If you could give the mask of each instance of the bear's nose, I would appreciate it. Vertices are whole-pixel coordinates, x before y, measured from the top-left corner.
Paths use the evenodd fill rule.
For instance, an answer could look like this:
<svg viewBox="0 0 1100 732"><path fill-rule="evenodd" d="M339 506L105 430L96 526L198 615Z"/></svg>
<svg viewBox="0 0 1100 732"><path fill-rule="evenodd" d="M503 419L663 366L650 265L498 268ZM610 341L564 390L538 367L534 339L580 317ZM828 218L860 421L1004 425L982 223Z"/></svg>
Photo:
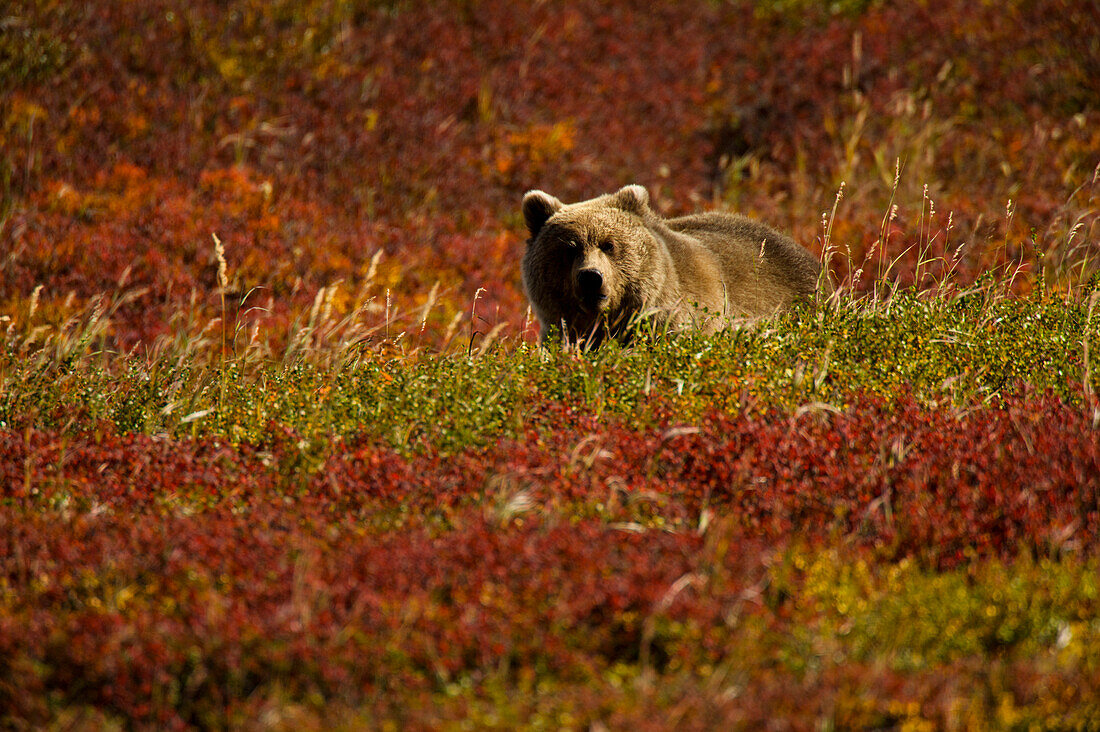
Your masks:
<svg viewBox="0 0 1100 732"><path fill-rule="evenodd" d="M597 269L584 269L579 271L577 276L578 288L582 297L586 300L593 301L606 297L602 292L603 278L601 272Z"/></svg>

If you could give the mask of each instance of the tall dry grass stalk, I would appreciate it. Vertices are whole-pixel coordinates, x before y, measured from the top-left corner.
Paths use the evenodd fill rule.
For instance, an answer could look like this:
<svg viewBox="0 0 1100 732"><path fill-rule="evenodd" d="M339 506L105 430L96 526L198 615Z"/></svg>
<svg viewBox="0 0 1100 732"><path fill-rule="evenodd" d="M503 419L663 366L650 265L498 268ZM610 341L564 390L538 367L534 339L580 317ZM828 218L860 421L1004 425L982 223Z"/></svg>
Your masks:
<svg viewBox="0 0 1100 732"><path fill-rule="evenodd" d="M846 184L846 181L841 181L835 197L831 212L822 212L823 240L822 252L823 258L823 267L829 267L831 261L836 249L832 242L832 230L836 217L839 204L843 197Z"/></svg>
<svg viewBox="0 0 1100 732"><path fill-rule="evenodd" d="M879 235L869 252L868 257L874 256L877 252L882 251L877 263L875 287L873 293L874 299L878 300L878 284L884 277L882 266L883 260L888 247L891 227L898 215L899 207L895 201L901 178L901 157L895 159L895 172L886 212L881 223Z"/></svg>
<svg viewBox="0 0 1100 732"><path fill-rule="evenodd" d="M217 276L221 313L221 347L220 351L221 367L221 379L219 397L219 409L224 405L228 376L226 367L227 351L227 323L225 297L228 284L228 269L225 257L225 248L216 233L212 233L215 257L218 265Z"/></svg>
<svg viewBox="0 0 1100 732"><path fill-rule="evenodd" d="M1100 301L1100 288L1090 294L1085 326L1082 338L1083 352L1083 363L1082 367L1083 377L1083 388L1087 405L1093 409L1092 420L1094 429L1100 427L1100 404L1097 399L1093 382L1090 344L1093 335L1100 335L1100 328L1094 320L1094 315L1097 305Z"/></svg>
<svg viewBox="0 0 1100 732"><path fill-rule="evenodd" d="M843 198L846 185L846 181L841 181L835 196L831 211L822 213L823 238L822 243L822 265L818 285L818 292L831 292L824 301L834 307L839 304L841 284L834 288L832 286L831 265L837 249L832 240L832 232L840 202ZM850 276L850 247L848 253L849 267L848 271Z"/></svg>

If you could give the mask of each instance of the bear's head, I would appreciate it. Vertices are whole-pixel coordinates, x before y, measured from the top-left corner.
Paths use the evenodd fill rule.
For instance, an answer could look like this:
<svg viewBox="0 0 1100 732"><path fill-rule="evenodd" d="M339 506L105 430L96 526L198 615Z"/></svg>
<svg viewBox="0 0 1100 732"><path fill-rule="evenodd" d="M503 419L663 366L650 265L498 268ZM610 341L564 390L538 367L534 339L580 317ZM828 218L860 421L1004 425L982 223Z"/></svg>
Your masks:
<svg viewBox="0 0 1100 732"><path fill-rule="evenodd" d="M619 333L644 306L646 284L643 280L647 259L655 247L653 233L647 225L656 216L649 207L647 190L637 185L629 185L612 194L573 204L566 204L541 190L530 191L523 198L523 214L530 234L522 265L524 288L545 333L549 327L564 326L566 338L572 341L583 339L595 344L605 335Z"/></svg>

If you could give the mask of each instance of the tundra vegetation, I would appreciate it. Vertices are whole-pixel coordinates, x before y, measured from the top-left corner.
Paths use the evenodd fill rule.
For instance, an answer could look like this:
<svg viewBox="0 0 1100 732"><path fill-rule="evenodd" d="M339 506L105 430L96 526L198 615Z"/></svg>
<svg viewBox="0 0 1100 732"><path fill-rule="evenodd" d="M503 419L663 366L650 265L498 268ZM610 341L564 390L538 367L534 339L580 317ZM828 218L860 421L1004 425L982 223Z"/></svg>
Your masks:
<svg viewBox="0 0 1100 732"><path fill-rule="evenodd" d="M1068 0L896 2L596 2L277 0L103 2L15 0L0 15L0 726L17 729L327 728L738 729L779 722L793 729L1083 729L1100 727L1100 36L1098 4ZM666 217L704 209L734 210L786 230L823 259L836 286L831 295L750 328L610 344L592 353L541 349L520 285L523 190L540 187L576 201L637 181Z"/></svg>

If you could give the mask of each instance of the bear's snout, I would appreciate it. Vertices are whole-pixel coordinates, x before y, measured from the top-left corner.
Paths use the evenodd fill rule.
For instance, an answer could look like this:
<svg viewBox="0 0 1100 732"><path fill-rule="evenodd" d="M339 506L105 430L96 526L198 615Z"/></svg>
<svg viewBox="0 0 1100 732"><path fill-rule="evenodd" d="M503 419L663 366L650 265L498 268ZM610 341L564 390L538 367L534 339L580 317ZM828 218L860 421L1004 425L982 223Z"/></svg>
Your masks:
<svg viewBox="0 0 1100 732"><path fill-rule="evenodd" d="M604 279L600 269L587 268L579 271L577 275L577 288L580 299L587 305L593 307L597 307L608 298L603 286Z"/></svg>

